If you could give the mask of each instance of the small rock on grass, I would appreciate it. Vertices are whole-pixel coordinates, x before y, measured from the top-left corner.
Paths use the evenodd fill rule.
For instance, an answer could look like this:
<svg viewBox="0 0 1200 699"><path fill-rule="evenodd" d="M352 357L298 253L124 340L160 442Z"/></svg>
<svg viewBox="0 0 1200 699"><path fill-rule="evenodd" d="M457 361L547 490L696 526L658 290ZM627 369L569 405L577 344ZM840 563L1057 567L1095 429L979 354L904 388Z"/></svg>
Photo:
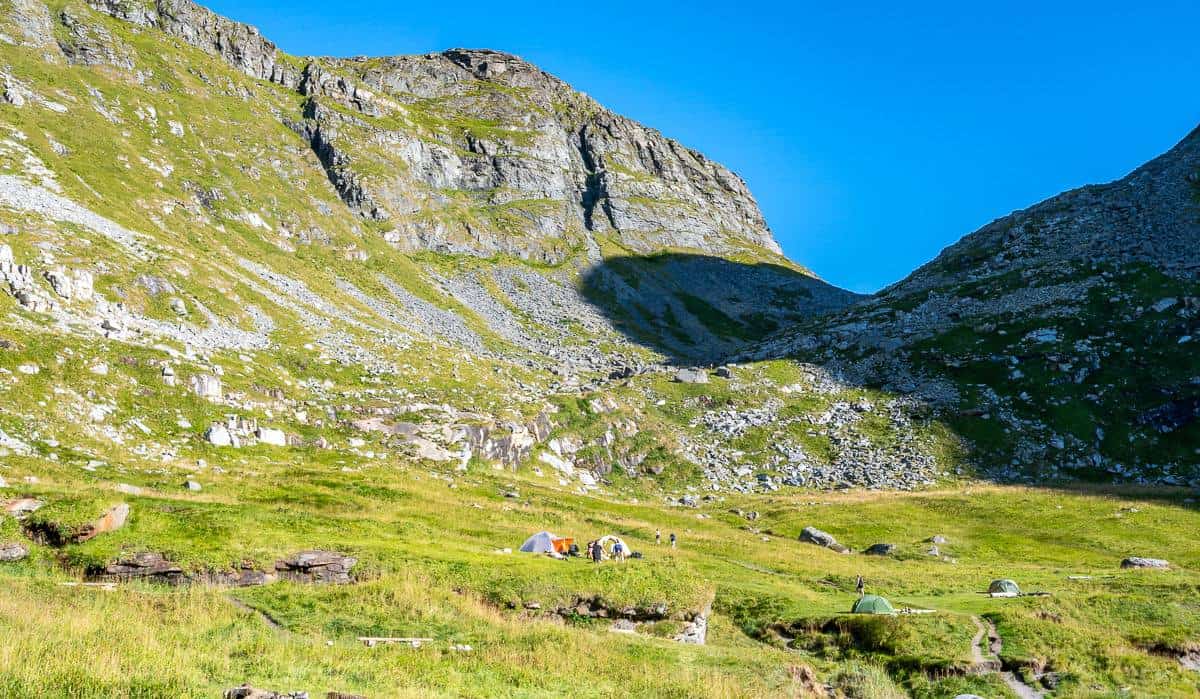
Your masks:
<svg viewBox="0 0 1200 699"><path fill-rule="evenodd" d="M1171 566L1168 561L1161 559L1138 557L1128 557L1121 561L1121 568L1130 569L1130 568L1141 569L1167 569Z"/></svg>
<svg viewBox="0 0 1200 699"><path fill-rule="evenodd" d="M28 556L29 551L27 547L18 543L7 543L5 544L0 544L0 562L16 562L21 560Z"/></svg>

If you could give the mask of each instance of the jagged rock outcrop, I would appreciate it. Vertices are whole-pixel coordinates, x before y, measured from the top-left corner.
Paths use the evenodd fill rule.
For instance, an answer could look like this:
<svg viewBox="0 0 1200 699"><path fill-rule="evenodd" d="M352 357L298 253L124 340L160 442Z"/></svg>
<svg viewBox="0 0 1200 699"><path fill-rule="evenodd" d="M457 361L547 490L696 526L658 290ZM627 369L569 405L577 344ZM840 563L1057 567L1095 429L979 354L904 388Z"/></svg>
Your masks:
<svg viewBox="0 0 1200 699"><path fill-rule="evenodd" d="M299 73L282 61L275 44L262 37L256 28L227 19L189 0L156 0L152 5L120 0L88 0L90 6L120 19L143 26L156 27L195 47L219 56L247 75L293 88L299 84Z"/></svg>

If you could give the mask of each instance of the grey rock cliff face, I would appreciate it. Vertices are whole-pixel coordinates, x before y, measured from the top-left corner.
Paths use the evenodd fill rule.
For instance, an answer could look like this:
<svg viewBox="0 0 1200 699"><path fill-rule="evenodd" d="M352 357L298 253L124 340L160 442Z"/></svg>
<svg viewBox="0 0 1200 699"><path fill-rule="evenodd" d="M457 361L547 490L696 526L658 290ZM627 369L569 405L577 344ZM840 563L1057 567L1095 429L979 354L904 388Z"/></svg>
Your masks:
<svg viewBox="0 0 1200 699"><path fill-rule="evenodd" d="M640 124L607 111L560 80L514 56L490 50L455 49L434 54L373 59L311 59L302 71L254 28L228 20L188 0L161 0L145 5L114 0L88 0L93 8L141 26L154 27L227 61L247 75L295 90L308 97L303 113L284 120L312 146L345 203L365 218L380 222L385 239L402 250L423 250L489 256L498 254L557 263L581 252L595 260L605 239L637 253L679 247L725 254L747 248L781 252L745 183L730 170Z"/></svg>

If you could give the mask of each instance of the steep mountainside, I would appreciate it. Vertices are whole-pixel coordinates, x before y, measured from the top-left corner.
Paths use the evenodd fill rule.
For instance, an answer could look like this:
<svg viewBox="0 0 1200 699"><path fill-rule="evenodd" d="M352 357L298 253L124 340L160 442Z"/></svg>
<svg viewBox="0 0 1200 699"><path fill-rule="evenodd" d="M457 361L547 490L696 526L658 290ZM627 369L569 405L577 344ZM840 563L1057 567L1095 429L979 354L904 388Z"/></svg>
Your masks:
<svg viewBox="0 0 1200 699"><path fill-rule="evenodd" d="M751 247L780 252L753 198L742 180L725 168L643 126L608 111L554 77L513 56L493 51L456 49L435 54L375 59L295 59L283 54L251 28L233 23L185 0L161 0L153 4L95 0L91 6L141 26L157 27L199 49L221 56L248 76L274 82L305 97L297 113L279 117L310 143L344 202L402 250L431 250L489 256L500 253L547 262L561 262L576 251L599 260L601 241L607 238L640 253L672 246L728 252ZM114 63L127 53L118 45L94 46L86 36L63 46L74 62Z"/></svg>
<svg viewBox="0 0 1200 699"><path fill-rule="evenodd" d="M1200 133L1198 129L1169 151L1116 182L1074 190L998 220L963 238L908 278L843 313L787 332L750 354L757 357L803 356L837 370L846 380L919 395L941 408L957 431L977 446L976 461L998 476L1052 481L1067 478L1200 484L1200 354L1195 350L1200 326Z"/></svg>
<svg viewBox="0 0 1200 699"><path fill-rule="evenodd" d="M665 486L752 489L795 483L915 487L942 472L947 436L910 401L875 405L873 394L828 379L818 367L765 366L707 388L704 371L678 378L670 363L712 362L811 314L844 307L858 297L825 284L781 256L744 184L728 170L640 125L610 113L556 79L508 55L476 50L383 59L297 59L279 51L255 31L186 1L101 2L13 0L2 7L0 200L5 235L0 246L5 367L13 400L0 409L0 426L8 450L38 459L69 442L81 463L110 461L153 470L160 464L214 458L213 448L261 444L260 423L299 454L358 451L366 438L376 442L375 453L463 467L470 463L549 466L549 479L585 489L648 476Z"/></svg>

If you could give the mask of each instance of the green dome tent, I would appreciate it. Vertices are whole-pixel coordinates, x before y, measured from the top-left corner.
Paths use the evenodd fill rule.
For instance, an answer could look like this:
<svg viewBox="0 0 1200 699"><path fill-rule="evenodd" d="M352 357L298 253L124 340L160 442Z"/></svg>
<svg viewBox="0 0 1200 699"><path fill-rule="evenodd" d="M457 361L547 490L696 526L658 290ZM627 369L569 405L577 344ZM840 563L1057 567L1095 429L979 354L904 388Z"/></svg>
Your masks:
<svg viewBox="0 0 1200 699"><path fill-rule="evenodd" d="M854 613L869 614L894 614L895 610L892 606L885 598L875 595L865 595L855 601L850 612Z"/></svg>
<svg viewBox="0 0 1200 699"><path fill-rule="evenodd" d="M991 582L988 589L989 594L1019 595L1020 591L1019 587L1012 579L999 579Z"/></svg>

